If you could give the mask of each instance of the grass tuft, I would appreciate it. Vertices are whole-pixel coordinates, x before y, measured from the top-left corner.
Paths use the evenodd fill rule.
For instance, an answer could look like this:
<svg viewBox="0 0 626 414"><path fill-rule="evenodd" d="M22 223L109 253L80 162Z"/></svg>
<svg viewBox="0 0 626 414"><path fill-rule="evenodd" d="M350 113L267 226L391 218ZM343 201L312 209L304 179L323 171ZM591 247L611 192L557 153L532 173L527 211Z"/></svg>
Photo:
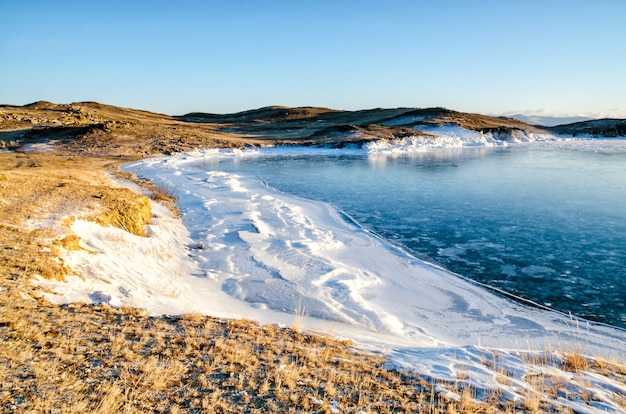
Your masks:
<svg viewBox="0 0 626 414"><path fill-rule="evenodd" d="M583 355L579 352L565 352L562 358L563 368L568 371L576 372L588 369L590 366L588 358Z"/></svg>

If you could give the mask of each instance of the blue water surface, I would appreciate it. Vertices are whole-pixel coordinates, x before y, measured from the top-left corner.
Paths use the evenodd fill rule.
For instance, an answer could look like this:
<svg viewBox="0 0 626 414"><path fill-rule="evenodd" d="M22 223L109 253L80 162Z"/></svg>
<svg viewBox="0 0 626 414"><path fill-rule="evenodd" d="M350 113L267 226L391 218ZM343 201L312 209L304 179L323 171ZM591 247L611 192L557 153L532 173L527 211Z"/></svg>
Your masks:
<svg viewBox="0 0 626 414"><path fill-rule="evenodd" d="M626 152L586 149L565 149L537 144L494 148L437 149L419 153L387 155L324 153L318 154L264 155L246 158L213 160L205 164L204 168L255 175L279 190L312 199L330 202L368 228L420 258L437 264L461 275L546 306L596 321L626 328Z"/></svg>

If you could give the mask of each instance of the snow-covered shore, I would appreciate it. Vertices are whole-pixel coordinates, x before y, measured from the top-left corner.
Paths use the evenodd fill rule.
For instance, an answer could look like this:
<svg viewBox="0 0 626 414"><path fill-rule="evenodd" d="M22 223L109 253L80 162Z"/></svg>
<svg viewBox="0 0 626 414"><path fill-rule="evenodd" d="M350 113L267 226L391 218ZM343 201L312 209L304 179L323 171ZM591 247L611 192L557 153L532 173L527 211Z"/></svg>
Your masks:
<svg viewBox="0 0 626 414"><path fill-rule="evenodd" d="M171 188L179 198L181 219L173 218L166 208L153 202L154 221L148 226L148 238L137 237L117 229L78 220L71 226L86 250L67 252L63 259L83 276L60 284L41 282L59 293L48 297L55 302L84 301L105 301L115 306L139 306L154 314L203 313L226 318L249 318L260 322L290 325L304 312L306 328L352 339L362 348L386 353L393 365L439 379L457 380L462 372L470 372L468 382L482 389L500 389L508 399L522 398L519 390L529 387L527 375L538 370L552 371L554 367L534 365L524 355L544 353L555 349L624 360L626 353L626 332L606 326L588 324L559 313L525 306L498 296L465 279L417 259L357 225L332 206L278 192L256 178L196 167L196 163L209 157L234 157L246 155L235 151L216 150L150 159L125 167L129 170ZM595 405L567 403L581 412L615 408L609 393L626 393L625 385L595 379L595 386L604 397ZM505 383L496 381L496 370L507 370L511 380ZM500 362L486 365L484 360L495 359L494 348Z"/></svg>

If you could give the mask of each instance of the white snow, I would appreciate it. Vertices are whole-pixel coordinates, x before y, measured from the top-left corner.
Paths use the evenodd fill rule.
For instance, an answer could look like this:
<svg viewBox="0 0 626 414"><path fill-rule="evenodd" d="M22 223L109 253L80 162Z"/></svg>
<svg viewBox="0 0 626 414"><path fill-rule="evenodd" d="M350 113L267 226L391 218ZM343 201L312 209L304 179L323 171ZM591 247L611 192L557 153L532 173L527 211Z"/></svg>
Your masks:
<svg viewBox="0 0 626 414"><path fill-rule="evenodd" d="M56 140L48 140L45 142L28 144L23 147L23 150L26 151L47 152L50 151L54 149L53 144L57 142Z"/></svg>
<svg viewBox="0 0 626 414"><path fill-rule="evenodd" d="M451 125L424 128L420 126L420 130L433 135L432 137L428 136L420 135L394 140L383 140L371 142L365 145L370 154L390 154L399 153L422 152L440 148L456 148L474 146L489 147L504 146L514 143L545 141L551 141L560 140L556 136L548 134L540 134L523 131L513 131L511 136L467 130L457 126Z"/></svg>
<svg viewBox="0 0 626 414"><path fill-rule="evenodd" d="M611 327L582 323L560 313L529 307L504 299L469 281L417 259L355 224L332 206L278 192L256 178L199 168L193 164L211 157L246 157L247 151L212 150L151 159L127 166L129 170L176 189L183 220L176 219L163 207L153 202L155 217L147 229L148 237L131 236L124 231L78 220L71 226L85 250L66 252L63 259L82 276L69 278L65 283L38 281L57 293L48 297L55 302L86 301L145 308L154 315L196 312L231 318L245 317L264 323L292 324L304 307L307 311L306 328L352 338L361 348L385 352L393 366L441 379L456 381L463 370L469 373L467 381L481 389L500 389L507 398L520 399L520 389L529 388L528 372L549 371L551 367L531 364L524 356L541 354L549 349L575 350L624 361L626 332ZM594 383L605 399L598 409L615 409L610 396L624 391L624 385L601 378ZM497 381L496 366L509 372L509 381ZM579 410L594 410L581 402ZM293 151L313 151L299 148Z"/></svg>

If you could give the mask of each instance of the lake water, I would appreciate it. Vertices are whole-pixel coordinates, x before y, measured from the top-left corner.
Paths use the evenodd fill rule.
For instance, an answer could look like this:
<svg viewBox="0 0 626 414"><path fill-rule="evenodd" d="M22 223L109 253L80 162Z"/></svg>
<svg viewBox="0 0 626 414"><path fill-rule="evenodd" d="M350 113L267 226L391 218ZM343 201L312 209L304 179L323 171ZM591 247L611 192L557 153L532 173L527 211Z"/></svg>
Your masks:
<svg viewBox="0 0 626 414"><path fill-rule="evenodd" d="M546 306L596 321L626 328L626 167L626 148L623 141L581 141L581 143L549 143L489 148L436 149L424 152L378 155L358 151L352 152L319 151L262 153L257 156L215 159L207 162L206 168L257 176L273 187L291 194L332 203L364 226L420 258L487 285Z"/></svg>

